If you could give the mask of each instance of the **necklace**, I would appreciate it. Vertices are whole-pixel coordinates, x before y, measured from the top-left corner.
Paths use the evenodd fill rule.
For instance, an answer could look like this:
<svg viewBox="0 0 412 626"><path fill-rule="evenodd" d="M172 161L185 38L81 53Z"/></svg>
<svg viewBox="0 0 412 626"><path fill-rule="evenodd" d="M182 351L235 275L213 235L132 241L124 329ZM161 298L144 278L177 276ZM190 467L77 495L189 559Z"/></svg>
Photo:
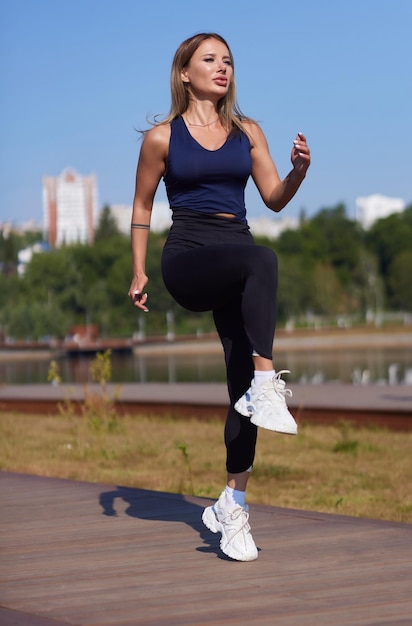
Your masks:
<svg viewBox="0 0 412 626"><path fill-rule="evenodd" d="M218 121L219 119L219 117L217 118L211 122L206 124L200 124L190 123L189 120L186 120L188 125L194 127L207 127L212 125Z"/></svg>

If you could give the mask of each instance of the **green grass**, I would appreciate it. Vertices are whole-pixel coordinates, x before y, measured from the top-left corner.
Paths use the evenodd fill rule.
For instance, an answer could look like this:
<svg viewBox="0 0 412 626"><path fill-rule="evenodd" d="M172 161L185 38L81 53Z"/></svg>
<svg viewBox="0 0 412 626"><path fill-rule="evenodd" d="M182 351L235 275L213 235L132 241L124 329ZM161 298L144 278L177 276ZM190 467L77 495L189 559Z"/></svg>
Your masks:
<svg viewBox="0 0 412 626"><path fill-rule="evenodd" d="M109 407L89 407L83 416L77 416L67 407L59 416L46 416L0 413L0 469L45 476L58 477L202 496L217 497L225 483L225 454L222 422L133 415L117 418ZM412 471L412 434L375 429L356 429L345 423L332 426L302 426L297 437L288 437L260 430L255 464L248 488L248 502L412 523L412 492L410 486Z"/></svg>

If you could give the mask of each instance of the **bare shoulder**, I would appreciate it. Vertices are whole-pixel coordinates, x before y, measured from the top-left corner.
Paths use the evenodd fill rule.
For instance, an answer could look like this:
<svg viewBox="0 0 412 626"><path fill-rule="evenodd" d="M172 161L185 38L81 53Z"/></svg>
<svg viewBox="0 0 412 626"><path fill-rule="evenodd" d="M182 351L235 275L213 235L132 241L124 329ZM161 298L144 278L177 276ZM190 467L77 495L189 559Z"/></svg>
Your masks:
<svg viewBox="0 0 412 626"><path fill-rule="evenodd" d="M253 120L247 119L242 121L242 124L246 131L249 137L252 147L257 147L260 145L266 145L266 139L264 134L259 124Z"/></svg>
<svg viewBox="0 0 412 626"><path fill-rule="evenodd" d="M142 146L142 149L154 150L159 153L167 154L170 138L170 124L159 124L146 131L145 133Z"/></svg>

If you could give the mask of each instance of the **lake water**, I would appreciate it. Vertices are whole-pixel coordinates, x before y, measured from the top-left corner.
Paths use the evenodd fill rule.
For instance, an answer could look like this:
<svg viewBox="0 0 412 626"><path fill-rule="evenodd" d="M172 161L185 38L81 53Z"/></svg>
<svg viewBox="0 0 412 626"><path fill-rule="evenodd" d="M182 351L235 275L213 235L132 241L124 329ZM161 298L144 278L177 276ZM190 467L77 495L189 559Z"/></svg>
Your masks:
<svg viewBox="0 0 412 626"><path fill-rule="evenodd" d="M292 373L286 377L288 382L318 382L339 381L344 383L357 382L396 382L412 384L412 348L381 349L334 350L275 352L275 365L277 369L288 369ZM145 355L112 355L112 383L150 382L225 382L225 372L222 354L183 354ZM51 357L40 359L34 355L15 360L0 360L0 383L18 384L25 383L46 383ZM63 383L90 383L89 367L92 359L87 357L66 358L58 360Z"/></svg>

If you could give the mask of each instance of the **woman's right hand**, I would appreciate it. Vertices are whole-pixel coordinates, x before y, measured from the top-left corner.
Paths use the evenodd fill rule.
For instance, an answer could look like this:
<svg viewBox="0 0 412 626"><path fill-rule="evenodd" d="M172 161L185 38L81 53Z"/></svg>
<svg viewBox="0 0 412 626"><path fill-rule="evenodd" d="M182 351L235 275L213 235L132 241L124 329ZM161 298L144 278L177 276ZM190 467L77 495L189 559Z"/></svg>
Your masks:
<svg viewBox="0 0 412 626"><path fill-rule="evenodd" d="M132 301L134 306L144 311L144 312L148 312L149 310L146 305L148 294L143 292L144 289L148 281L146 274L141 276L133 278L129 289L128 294Z"/></svg>

